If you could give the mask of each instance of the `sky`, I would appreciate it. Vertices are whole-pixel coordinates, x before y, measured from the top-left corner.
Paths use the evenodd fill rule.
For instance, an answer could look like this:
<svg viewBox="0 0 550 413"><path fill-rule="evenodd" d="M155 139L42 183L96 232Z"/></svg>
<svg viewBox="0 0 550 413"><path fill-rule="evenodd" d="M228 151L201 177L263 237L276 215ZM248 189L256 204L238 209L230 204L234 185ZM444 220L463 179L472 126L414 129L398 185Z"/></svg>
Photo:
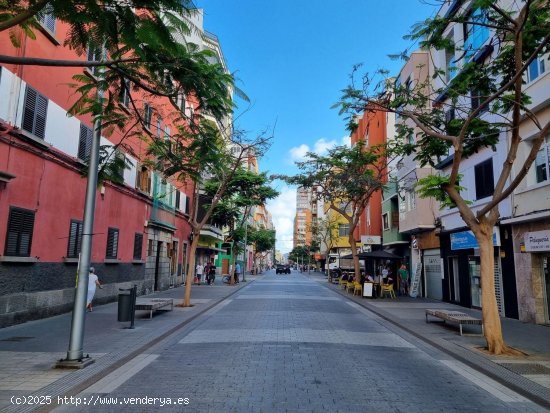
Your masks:
<svg viewBox="0 0 550 413"><path fill-rule="evenodd" d="M218 36L228 68L237 77L237 86L243 90L250 99L250 103L240 101L235 116L235 127L254 136L267 130L275 134L272 145L266 156L259 160L260 170L275 174L293 174L297 172L294 162L303 158L307 150L322 153L332 146L349 143L349 134L345 129L345 122L331 106L339 100L341 90L347 86L353 65L361 63L365 71L372 72L383 68L396 75L403 62L391 60L387 55L415 49L415 45L403 38L412 25L432 15L436 8L425 0L345 0L328 2L324 0L196 0L197 6L204 9L204 28ZM284 253L292 250L292 232L297 190L275 180L274 185L281 195L268 203L277 234L277 249Z"/></svg>

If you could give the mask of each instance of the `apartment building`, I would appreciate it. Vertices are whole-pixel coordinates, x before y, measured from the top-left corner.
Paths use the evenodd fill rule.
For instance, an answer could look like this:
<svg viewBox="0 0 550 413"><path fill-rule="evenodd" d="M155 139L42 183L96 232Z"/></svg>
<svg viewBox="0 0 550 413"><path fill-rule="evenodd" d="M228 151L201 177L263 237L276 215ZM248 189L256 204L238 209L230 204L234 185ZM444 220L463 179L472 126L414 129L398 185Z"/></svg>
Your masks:
<svg viewBox="0 0 550 413"><path fill-rule="evenodd" d="M0 69L0 217L0 287L0 327L72 310L82 228L86 181L82 177L91 148L92 120L88 115L68 116L67 112L77 98L69 85L74 74L95 75L92 69L4 65ZM116 300L118 289L137 284L139 293L165 289L182 282L186 271L190 230L187 220L193 195L193 185L165 178L142 161L146 158L147 145L142 139L125 139L125 145L130 151L120 151L115 155L125 160L127 167L118 171L119 179L105 181L97 192L91 262L105 288L97 292L97 302ZM74 60L96 59L92 54L81 56L62 44L69 27L46 13L34 40L20 32L24 47L13 49L7 32L0 33L0 54ZM152 134L169 140L173 127L167 101L134 93L132 97L143 113L147 129ZM116 132L100 139L107 152L125 137ZM182 96L179 103L182 109L190 114L197 108L193 99ZM128 91L123 88L119 98L120 105L128 105ZM198 26L198 39L204 39L202 24Z"/></svg>

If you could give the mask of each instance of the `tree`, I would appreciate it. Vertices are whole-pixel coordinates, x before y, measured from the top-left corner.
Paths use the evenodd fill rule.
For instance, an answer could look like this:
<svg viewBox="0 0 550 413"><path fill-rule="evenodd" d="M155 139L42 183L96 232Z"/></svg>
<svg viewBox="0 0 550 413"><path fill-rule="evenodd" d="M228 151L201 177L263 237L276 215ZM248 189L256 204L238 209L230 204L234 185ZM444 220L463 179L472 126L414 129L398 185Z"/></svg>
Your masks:
<svg viewBox="0 0 550 413"><path fill-rule="evenodd" d="M234 131L230 141L225 141L216 128L212 127L207 134L199 136L203 139L203 144L188 140L158 141L151 147L151 152L166 176L174 176L182 182L187 182L188 178L192 179L195 195L188 222L192 230L192 238L190 250L189 269L186 279L184 300L183 307L190 306L191 289L195 264L195 256L201 230L210 220L219 203L228 198L239 184L237 178L242 172L242 165L252 154L259 159L269 147L271 138L261 135L250 140L240 131ZM208 202L199 203L201 193L208 197ZM258 186L252 185L250 189L258 190ZM264 187L260 185L263 192Z"/></svg>
<svg viewBox="0 0 550 413"><path fill-rule="evenodd" d="M229 91L233 90L246 98L233 84L233 77L218 63L209 63L213 53L185 40L187 35L196 29L191 21L197 10L191 1L167 0L139 0L131 2L121 2L117 0L75 2L66 0L39 0L0 2L0 32L7 32L14 48L23 48L23 38L34 40L41 16L51 15L68 25L67 35L62 44L75 52L75 60L59 60L29 56L0 55L0 63L48 66L102 68L96 76L75 73L71 86L76 90L75 99L69 112L73 115L92 115L100 118L104 134L108 136L118 129L123 137L114 147L123 147L128 153L133 154L132 148L124 142L132 137L149 141L164 138L151 133L146 119L159 114L160 107L151 107L152 113L148 114L135 103L139 99L163 98L162 109L181 135L190 140L203 133L204 114L220 119L232 112L233 102ZM196 110L190 113L182 103L188 98L196 104ZM121 104L118 98L123 95L127 96L127 104ZM104 161L109 162L114 150Z"/></svg>
<svg viewBox="0 0 550 413"><path fill-rule="evenodd" d="M212 214L212 222L227 228L227 235L224 242L233 242L231 267L235 269L235 261L236 257L240 251L239 247L240 243L245 241L256 242L262 246L266 242L266 237L261 236L256 240L255 235L252 231L247 234L248 220L251 211L253 207L264 205L268 200L276 197L279 193L269 185L270 181L266 173L262 173L258 174L252 171L240 167L235 174L229 183L224 197L216 206ZM205 190L208 195L213 196L219 188L220 182L214 179L207 182L205 186ZM232 284L234 280L231 276L230 283Z"/></svg>
<svg viewBox="0 0 550 413"><path fill-rule="evenodd" d="M248 239L250 243L254 245L255 249L255 260L259 257L261 261L265 257L266 253L272 250L275 246L276 240L275 231L261 227L259 228L252 228L249 232Z"/></svg>
<svg viewBox="0 0 550 413"><path fill-rule="evenodd" d="M327 214L324 218L319 219L314 223L312 225L311 229L314 240L319 243L321 252L323 249L323 245L325 246L327 261L326 269L330 282L331 278L330 269L328 264L328 260L330 252L337 239L338 219L336 215Z"/></svg>
<svg viewBox="0 0 550 413"><path fill-rule="evenodd" d="M483 321L488 350L494 354L514 353L504 342L495 294L494 277L493 230L500 217L498 205L516 189L531 167L544 140L550 131L550 124L530 107L531 99L523 84L529 67L538 57L550 52L550 3L546 0L528 0L520 2L509 2L474 0L469 8L461 7L456 13L430 18L414 27L409 38L420 42L422 49L433 51L445 50L455 54L456 75L445 78L446 71L437 67L432 79L442 87L435 87L431 84L403 85L395 84L390 90L381 91L379 86L387 83L385 72L362 76L362 87L355 86L354 75L350 86L345 90L340 104L341 112L347 114L351 120L354 113L370 110L386 110L411 120L420 134L416 143L406 143L405 136L411 132L411 127L402 126L399 131L403 154L414 154L421 165L435 165L450 154L452 161L449 173L429 176L417 182L420 196L432 196L439 200L443 207L456 207L465 223L474 234L480 247ZM489 201L480 207L474 207L462 192L460 166L462 161L480 150L498 147L506 150L506 158ZM464 48L445 35L445 29L454 24L467 27L471 30L485 31L488 40L477 48L469 41ZM537 131L524 158L518 159L518 151L525 138L519 128L525 118ZM454 118L445 115L454 110Z"/></svg>
<svg viewBox="0 0 550 413"><path fill-rule="evenodd" d="M354 233L361 215L366 208L373 194L383 188L387 173L386 158L390 153L387 145L379 145L368 147L361 140L352 148L341 146L330 149L326 155L319 155L315 153L308 153L306 161L297 163L298 167L303 173L284 179L289 183L309 188L316 188L315 195L324 201L328 208L341 215L349 223L349 233L348 238L352 253L355 273L360 275L360 269Z"/></svg>
<svg viewBox="0 0 550 413"><path fill-rule="evenodd" d="M288 259L294 262L298 263L306 257L308 256L308 252L306 247L304 246L295 246L291 251L288 256Z"/></svg>

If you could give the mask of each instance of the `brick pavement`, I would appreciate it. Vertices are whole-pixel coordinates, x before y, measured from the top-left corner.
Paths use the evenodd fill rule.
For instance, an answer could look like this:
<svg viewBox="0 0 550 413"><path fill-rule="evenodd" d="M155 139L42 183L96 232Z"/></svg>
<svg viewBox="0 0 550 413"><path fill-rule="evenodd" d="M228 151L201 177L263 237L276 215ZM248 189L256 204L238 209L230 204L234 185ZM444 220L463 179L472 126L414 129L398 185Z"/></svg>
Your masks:
<svg viewBox="0 0 550 413"><path fill-rule="evenodd" d="M363 412L367 411L386 412L532 412L545 410L414 336L397 328L379 316L302 275L294 273L291 277L268 275L251 284L164 340L146 351L134 364L139 367L131 370L131 362L104 378L106 382L78 395L97 402L117 401L117 411L159 411L159 403L138 406L125 404L123 397L189 398L189 406L164 406L161 411L232 412ZM112 406L62 406L55 411L112 411Z"/></svg>

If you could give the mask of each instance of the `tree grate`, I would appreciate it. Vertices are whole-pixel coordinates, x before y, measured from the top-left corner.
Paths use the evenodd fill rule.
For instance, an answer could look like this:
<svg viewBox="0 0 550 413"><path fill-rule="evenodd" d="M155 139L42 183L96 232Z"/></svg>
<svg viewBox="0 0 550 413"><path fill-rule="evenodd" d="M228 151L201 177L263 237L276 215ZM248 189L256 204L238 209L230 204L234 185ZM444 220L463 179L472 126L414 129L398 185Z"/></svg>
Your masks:
<svg viewBox="0 0 550 413"><path fill-rule="evenodd" d="M536 374L550 374L550 368L540 364L530 363L499 363L500 365L513 372L519 374L523 375Z"/></svg>
<svg viewBox="0 0 550 413"><path fill-rule="evenodd" d="M35 338L36 337L20 336L14 336L5 339L1 339L0 341L7 342L20 342L28 340Z"/></svg>

